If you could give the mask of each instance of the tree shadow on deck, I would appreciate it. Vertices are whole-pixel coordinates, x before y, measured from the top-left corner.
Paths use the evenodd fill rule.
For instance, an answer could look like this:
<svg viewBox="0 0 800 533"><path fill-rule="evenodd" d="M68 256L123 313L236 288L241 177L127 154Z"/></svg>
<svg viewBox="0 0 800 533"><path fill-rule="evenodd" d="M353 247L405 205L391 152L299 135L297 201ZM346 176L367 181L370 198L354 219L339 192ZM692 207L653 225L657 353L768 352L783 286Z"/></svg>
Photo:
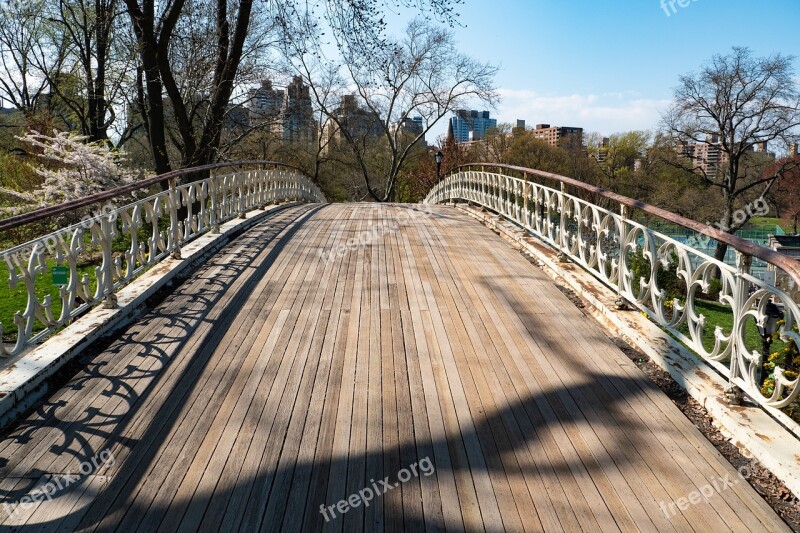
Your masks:
<svg viewBox="0 0 800 533"><path fill-rule="evenodd" d="M77 464L112 446L120 452L113 478L89 505L72 513L82 528L101 530L170 527L228 531L260 529L276 531L357 530L414 531L464 529L464 524L445 521L452 511L442 506L440 491L450 478L462 497L476 501L484 514L499 506L494 496L478 491L465 476L489 476L497 494L508 482L505 478L518 472L530 479L539 479L548 489L543 497L565 524L579 524L579 515L592 507L580 491L596 489L578 486L581 480L615 470L625 475L630 463L644 460L637 453L653 435L629 402L651 387L645 376L634 378L602 372L586 358L603 356L585 348L566 349L552 332L552 316L525 312L525 306L501 285L482 280L516 311L538 353L533 350L523 353L526 363L555 379L547 383L528 380L526 388L502 390L507 402L498 410L470 411L474 426L461 424L461 430L442 439L400 443L394 448L319 461L297 460L297 450L281 450L289 458L287 466L263 465L259 473L241 472L240 457L227 456L225 468L240 468L232 486L192 495L189 500L129 501L130 492L147 474L150 465L157 461L171 429L184 421L178 418L192 391L203 384L196 382L248 297L297 230L318 211L308 210L298 223L288 216L265 234L264 247L285 232L249 280L237 292L203 340L187 335L206 319L210 309L243 271L252 267L261 248L255 247L234 258L224 273L203 272L212 291L196 295L191 308L171 312L169 306L185 295L180 289L111 346L102 360L93 363L64 389L77 392L104 383L102 394L125 405L120 414L95 410L60 412L69 402L56 400L42 405L34 417L21 423L10 437L10 447L0 449L0 459L22 446L31 446L33 454L18 464L0 462L0 474L35 478L51 470L23 470L46 453L55 454L54 463ZM371 502L370 507L359 506L327 523L319 511L388 476L393 486L399 470L427 458L431 460L436 474L416 477ZM188 342L204 343L170 391L157 401L140 438L132 441L121 438L123 431L143 421L140 408L174 369L171 360ZM557 436L591 440L595 430L608 430L600 454L581 454L559 449ZM104 371L130 346L148 347L140 357L147 365L129 364L112 376ZM147 333L149 322L168 316L170 329ZM16 502L28 492L30 486L2 495L2 502ZM555 377L566 368L573 372L573 384L562 386ZM482 356L481 368L458 372L501 372ZM435 496L409 508L405 494L415 498L423 494ZM540 522L534 529L550 528L543 509L536 509ZM64 518L36 524L35 528L56 528ZM549 500L549 494L564 494L564 501ZM401 408L397 416L410 416L411 408ZM609 341L588 337L586 343ZM532 482L527 497L534 499Z"/></svg>
<svg viewBox="0 0 800 533"><path fill-rule="evenodd" d="M142 442L159 447L159 435L152 434L133 442L120 435L135 422L139 407L172 371L173 358L190 342L202 342L204 350L182 370L185 374L177 383L186 387L178 391L173 390L154 418L159 422L147 431L169 428L175 423L180 403L195 385L190 378L199 375L208 363L210 356L256 285L264 276L293 236L322 206L303 206L278 213L219 251L220 256L231 254L229 262L221 267L202 266L193 276L141 319L129 327L99 355L82 358L83 369L66 385L39 403L32 413L7 429L0 445L0 478L30 479L30 483L0 494L0 504L14 504L25 495L41 476L49 472L79 474L79 467L104 450L117 449L126 452ZM274 243L274 247L261 261L256 270L231 299L216 321L209 321L208 315L236 279L249 269L268 246ZM74 399L84 393L109 398L102 410L92 407L84 409L80 402L69 402L62 398ZM199 339L192 334L203 322L210 325L205 337ZM127 354L131 361L121 368L115 367L116 359ZM193 288L190 281L205 279L205 286ZM22 461L11 465L9 457L22 454ZM48 461L51 468L41 469L33 466ZM161 321L159 330L152 330L151 323ZM82 480L73 485L73 490L81 485Z"/></svg>

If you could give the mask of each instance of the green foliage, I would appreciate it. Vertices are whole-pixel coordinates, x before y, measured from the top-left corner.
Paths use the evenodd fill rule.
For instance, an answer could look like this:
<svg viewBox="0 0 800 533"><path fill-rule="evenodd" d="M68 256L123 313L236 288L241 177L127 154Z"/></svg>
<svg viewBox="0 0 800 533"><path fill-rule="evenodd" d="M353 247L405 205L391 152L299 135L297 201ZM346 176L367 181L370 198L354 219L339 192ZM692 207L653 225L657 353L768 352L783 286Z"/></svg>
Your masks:
<svg viewBox="0 0 800 533"><path fill-rule="evenodd" d="M780 330L773 335L772 351L764 365L764 370L768 373L761 390L762 394L768 397L773 394L775 385L774 372L776 366L780 365L784 370L784 376L791 380L796 379L800 371L800 351L794 341L790 341L786 343L782 343L779 338ZM780 327L785 325L785 319L779 322ZM796 324L793 329L798 332L798 327Z"/></svg>
<svg viewBox="0 0 800 533"><path fill-rule="evenodd" d="M722 280L715 278L710 281L708 290L700 295L706 299L714 301L718 301L722 288Z"/></svg>
<svg viewBox="0 0 800 533"><path fill-rule="evenodd" d="M660 260L656 271L656 278L660 289L665 291L667 300L671 301L676 298L684 301L686 292L684 280L677 275L678 262L673 252L666 268ZM651 270L651 265L650 260L645 257L641 250L637 250L636 252L627 256L627 265L633 275L632 279L635 287L638 287L639 279L644 279L646 282L650 280Z"/></svg>
<svg viewBox="0 0 800 533"><path fill-rule="evenodd" d="M32 191L41 185L43 178L37 175L33 167L27 163L25 158L12 154L0 152L0 187L22 192Z"/></svg>

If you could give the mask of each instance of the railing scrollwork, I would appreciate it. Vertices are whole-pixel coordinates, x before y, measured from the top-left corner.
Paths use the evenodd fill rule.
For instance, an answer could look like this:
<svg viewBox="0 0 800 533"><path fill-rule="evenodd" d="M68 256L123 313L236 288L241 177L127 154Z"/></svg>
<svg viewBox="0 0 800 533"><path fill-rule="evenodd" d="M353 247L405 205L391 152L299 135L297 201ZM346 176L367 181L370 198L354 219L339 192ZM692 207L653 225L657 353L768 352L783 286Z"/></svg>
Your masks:
<svg viewBox="0 0 800 533"><path fill-rule="evenodd" d="M326 202L325 196L311 180L297 168L261 160L211 165L173 172L89 197L17 216L0 221L0 230L10 230L59 215L68 218L83 209L106 203L100 212L53 232L0 252L0 266L7 269L10 289L24 289L26 305L13 315L13 328L0 322L0 357L14 356L35 345L95 305L117 306L116 293L120 288L166 257L181 258L181 246L207 232L219 233L222 223L268 205L285 201ZM112 203L124 198L132 199L131 194L164 183L169 184L158 192L116 208ZM56 290L47 278L54 268L66 269L66 278ZM240 167L232 171L226 169L233 166Z"/></svg>
<svg viewBox="0 0 800 533"><path fill-rule="evenodd" d="M779 253L647 204L562 176L519 167L481 164L462 166L434 186L424 203L469 202L495 212L525 229L589 272L618 294L619 298L641 310L728 379L732 387L738 387L767 408L784 408L797 401L800 394L797 366L788 356L768 362L761 350L753 346L752 331L768 321L767 305L780 307L784 318L775 336L787 346L800 346L797 326L800 313L797 303L787 293L751 274L751 262L754 257L774 266L800 284L800 262ZM664 220L685 230L727 243L737 251L738 265L729 265L695 249L690 244L653 230L641 221L654 218ZM713 304L732 316L730 328L710 324L708 311L704 310L709 294L716 293ZM767 363L774 364L770 387L765 387L763 366ZM601 198L607 204L621 206L617 212L588 201L584 197ZM632 217L634 212L644 213L644 217Z"/></svg>

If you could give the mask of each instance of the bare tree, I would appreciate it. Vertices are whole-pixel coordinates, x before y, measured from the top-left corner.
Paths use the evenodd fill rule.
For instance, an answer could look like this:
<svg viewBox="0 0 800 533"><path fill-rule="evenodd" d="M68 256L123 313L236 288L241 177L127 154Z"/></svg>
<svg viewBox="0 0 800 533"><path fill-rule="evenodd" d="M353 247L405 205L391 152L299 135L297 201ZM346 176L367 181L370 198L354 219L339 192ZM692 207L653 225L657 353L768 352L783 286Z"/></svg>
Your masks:
<svg viewBox="0 0 800 533"><path fill-rule="evenodd" d="M25 114L31 127L70 129L78 129L88 141L109 141L109 129L116 119L116 110L125 107L122 95L133 79L127 73L133 69L133 55L118 0L38 0L31 3L10 4L4 7L0 19L0 57L6 76L0 76L0 99L7 100ZM123 129L118 141L123 141L127 138Z"/></svg>
<svg viewBox="0 0 800 533"><path fill-rule="evenodd" d="M110 142L109 129L117 120L117 111L123 109L125 104L124 93L134 80L129 74L135 67L135 50L125 24L126 20L117 0L52 0L47 8L48 18L52 25L54 38L65 43L69 50L63 69L46 77L52 95L72 112L82 133L89 142L102 141ZM127 139L133 125L128 124L118 129L120 145Z"/></svg>
<svg viewBox="0 0 800 533"><path fill-rule="evenodd" d="M720 190L724 199L721 221L731 234L741 228L750 218L733 215L749 195L764 194L775 181L796 164L790 159L785 160L785 164L776 165L766 174L762 171L772 162L764 153L754 153L754 148L777 142L786 145L796 140L797 128L800 123L800 94L793 78L792 58L780 55L756 59L747 48L734 48L730 54L716 56L699 73L682 76L674 95L674 102L662 120L674 142L704 143L717 138L722 154L722 164L709 166L707 161L694 161L686 167L701 176L705 183ZM723 259L728 247L720 242L715 252L716 259Z"/></svg>
<svg viewBox="0 0 800 533"><path fill-rule="evenodd" d="M2 68L0 72L0 103L5 100L24 113L27 119L31 120L36 110L42 107L43 96L48 94L49 80L55 77L62 70L69 48L66 42L53 39L53 24L48 20L45 0L35 0L31 2L14 2L4 3L0 13L0 61Z"/></svg>
<svg viewBox="0 0 800 533"><path fill-rule="evenodd" d="M775 163L776 166L781 166L784 170L783 174L777 182L772 191L772 198L779 210L779 216L784 220L792 224L794 235L798 235L798 222L800 222L800 156L793 154L789 157L792 161L781 160ZM773 168L768 168L766 172L772 172Z"/></svg>
<svg viewBox="0 0 800 533"><path fill-rule="evenodd" d="M286 54L311 87L318 106L338 128L342 137L353 153L368 193L375 201L389 201L393 199L399 173L412 151L436 123L447 114L470 100L479 100L492 107L498 99L493 83L497 68L491 65L481 63L458 51L452 32L425 20L417 19L408 24L402 40L387 40L377 44L362 37L342 40L342 60L337 69L342 75L341 91L356 90L355 101L363 111L358 119L340 108L337 101L323 98L315 86L314 74L322 56L321 49L311 40L289 42ZM415 117L418 126L408 127Z"/></svg>
<svg viewBox="0 0 800 533"><path fill-rule="evenodd" d="M214 21L204 36L211 43L204 56L212 61L208 73L211 84L203 114L202 125L198 132L192 124L197 102L185 96L180 84L180 69L191 68L186 64L175 64L175 46L182 45L175 38L182 24L192 24L186 17L187 0L174 0L162 3L154 0L124 0L138 43L141 67L141 81L140 102L151 147L156 172L167 172L171 167L167 146L166 121L163 97L164 91L169 96L171 114L178 128L177 142L180 148L182 166L200 165L215 160L220 143L223 122L235 85L236 76L242 60L253 14L253 0L240 0L230 3L226 0L208 1L209 17L201 22Z"/></svg>

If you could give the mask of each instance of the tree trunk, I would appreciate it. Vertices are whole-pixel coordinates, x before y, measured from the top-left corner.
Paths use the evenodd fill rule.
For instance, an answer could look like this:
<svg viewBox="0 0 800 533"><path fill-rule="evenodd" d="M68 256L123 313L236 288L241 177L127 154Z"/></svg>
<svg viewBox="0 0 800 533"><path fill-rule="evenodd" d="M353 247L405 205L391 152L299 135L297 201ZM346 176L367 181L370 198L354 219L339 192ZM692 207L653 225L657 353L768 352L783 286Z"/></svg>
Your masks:
<svg viewBox="0 0 800 533"><path fill-rule="evenodd" d="M728 249L729 245L718 241L715 250L714 254L714 258L719 261L723 262ZM719 275L716 276L719 278Z"/></svg>

